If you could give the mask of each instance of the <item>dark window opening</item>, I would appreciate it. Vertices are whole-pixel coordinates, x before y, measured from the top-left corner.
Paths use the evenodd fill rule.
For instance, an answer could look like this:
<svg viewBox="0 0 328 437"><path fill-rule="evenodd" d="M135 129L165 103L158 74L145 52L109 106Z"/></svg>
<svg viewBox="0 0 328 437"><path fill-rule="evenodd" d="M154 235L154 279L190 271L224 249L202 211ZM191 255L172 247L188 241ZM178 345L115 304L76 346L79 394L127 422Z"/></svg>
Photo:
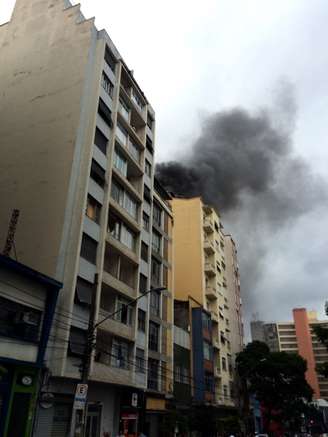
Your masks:
<svg viewBox="0 0 328 437"><path fill-rule="evenodd" d="M114 74L115 74L116 60L113 54L111 53L110 49L106 46L105 52L105 56L104 57L106 62Z"/></svg>
<svg viewBox="0 0 328 437"><path fill-rule="evenodd" d="M76 290L75 299L76 303L89 306L92 302L92 297L94 289L94 284L91 283L80 277L77 278L76 286Z"/></svg>
<svg viewBox="0 0 328 437"><path fill-rule="evenodd" d="M138 330L142 332L145 332L146 326L146 312L140 309L138 309Z"/></svg>
<svg viewBox="0 0 328 437"><path fill-rule="evenodd" d="M95 133L94 140L94 144L106 155L107 150L108 138L99 130L101 129L96 128Z"/></svg>
<svg viewBox="0 0 328 437"><path fill-rule="evenodd" d="M94 160L92 160L90 175L90 176L99 186L104 187L105 183L105 170Z"/></svg>
<svg viewBox="0 0 328 437"><path fill-rule="evenodd" d="M152 154L154 153L153 144L151 140L148 136L147 134L146 139L146 149Z"/></svg>
<svg viewBox="0 0 328 437"><path fill-rule="evenodd" d="M83 330L79 328L73 327L71 327L69 339L68 354L72 356L76 356L81 357L85 354L86 342L86 331Z"/></svg>
<svg viewBox="0 0 328 437"><path fill-rule="evenodd" d="M147 277L142 274L140 274L139 286L139 290L142 294L146 292L147 290Z"/></svg>
<svg viewBox="0 0 328 437"><path fill-rule="evenodd" d="M81 251L80 253L81 257L94 264L96 264L97 248L97 242L87 235L83 233L81 247Z"/></svg>
<svg viewBox="0 0 328 437"><path fill-rule="evenodd" d="M110 111L110 109L101 98L99 98L98 109L98 113L109 126L112 127L111 109Z"/></svg>
<svg viewBox="0 0 328 437"><path fill-rule="evenodd" d="M159 325L153 322L149 322L149 349L153 351L158 351L159 347L159 329L160 331Z"/></svg>
<svg viewBox="0 0 328 437"><path fill-rule="evenodd" d="M143 242L141 244L141 259L148 263L148 257L149 249L148 245Z"/></svg>

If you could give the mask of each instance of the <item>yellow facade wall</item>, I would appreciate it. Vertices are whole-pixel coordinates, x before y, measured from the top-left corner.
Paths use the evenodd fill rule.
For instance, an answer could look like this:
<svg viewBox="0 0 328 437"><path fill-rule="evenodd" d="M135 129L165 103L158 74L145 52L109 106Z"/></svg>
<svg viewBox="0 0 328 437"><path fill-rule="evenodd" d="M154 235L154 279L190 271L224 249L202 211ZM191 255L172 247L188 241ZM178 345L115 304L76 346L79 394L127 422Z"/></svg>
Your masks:
<svg viewBox="0 0 328 437"><path fill-rule="evenodd" d="M174 219L173 236L174 263L175 267L174 276L174 281L175 299L183 300L187 300L189 295L205 306L204 281L204 275L203 268L204 258L202 247L203 247L202 216L202 201L199 197L190 199L180 199L176 198L171 201Z"/></svg>

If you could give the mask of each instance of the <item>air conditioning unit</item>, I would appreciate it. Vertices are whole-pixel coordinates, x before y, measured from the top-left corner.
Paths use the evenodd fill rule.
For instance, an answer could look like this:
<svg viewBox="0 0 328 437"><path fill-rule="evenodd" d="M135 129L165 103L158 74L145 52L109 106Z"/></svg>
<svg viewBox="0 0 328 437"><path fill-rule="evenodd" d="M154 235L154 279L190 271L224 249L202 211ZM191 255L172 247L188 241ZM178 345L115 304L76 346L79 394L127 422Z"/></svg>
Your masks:
<svg viewBox="0 0 328 437"><path fill-rule="evenodd" d="M37 313L30 311L18 311L20 312L16 313L15 319L15 323L22 323L28 325L34 326L38 326L39 322L39 318Z"/></svg>

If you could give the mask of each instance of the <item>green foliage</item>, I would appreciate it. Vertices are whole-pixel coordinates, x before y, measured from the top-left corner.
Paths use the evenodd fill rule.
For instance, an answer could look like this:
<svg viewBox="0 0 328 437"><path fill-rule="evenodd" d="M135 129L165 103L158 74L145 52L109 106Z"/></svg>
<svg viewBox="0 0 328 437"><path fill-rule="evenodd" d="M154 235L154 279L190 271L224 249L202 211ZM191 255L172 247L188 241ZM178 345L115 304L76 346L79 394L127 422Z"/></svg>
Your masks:
<svg viewBox="0 0 328 437"><path fill-rule="evenodd" d="M268 423L272 418L272 414L276 420L287 421L291 423L300 419L300 415L306 411L307 407L307 402L311 401L313 392L311 388L306 381L305 374L307 367L306 361L300 355L281 352L270 352L268 347L264 343L258 342L253 342L246 346L245 350L238 355L236 362L238 372L241 378L247 386L249 393L254 395L265 407Z"/></svg>

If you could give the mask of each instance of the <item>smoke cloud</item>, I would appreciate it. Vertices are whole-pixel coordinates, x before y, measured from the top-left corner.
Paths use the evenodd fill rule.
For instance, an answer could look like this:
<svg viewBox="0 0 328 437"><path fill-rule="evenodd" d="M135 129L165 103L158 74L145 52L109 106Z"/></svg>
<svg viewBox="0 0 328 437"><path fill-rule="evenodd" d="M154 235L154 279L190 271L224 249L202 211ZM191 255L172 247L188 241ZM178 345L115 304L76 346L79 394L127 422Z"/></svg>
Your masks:
<svg viewBox="0 0 328 437"><path fill-rule="evenodd" d="M195 140L190 149L179 155L176 161L157 164L157 176L163 185L174 194L189 197L201 195L204 201L216 207L222 216L225 229L232 233L237 243L240 263L242 291L246 305L246 313L250 314L258 309L259 293L263 299L264 290L258 290L258 281L273 239L277 233L293 225L303 216L320 207L327 199L327 187L325 181L313 173L311 168L305 160L295 154L292 145L292 135L295 127L296 113L296 106L293 87L287 81L282 81L276 87L270 107L251 112L241 108L236 108L216 113L203 120L199 137Z"/></svg>

